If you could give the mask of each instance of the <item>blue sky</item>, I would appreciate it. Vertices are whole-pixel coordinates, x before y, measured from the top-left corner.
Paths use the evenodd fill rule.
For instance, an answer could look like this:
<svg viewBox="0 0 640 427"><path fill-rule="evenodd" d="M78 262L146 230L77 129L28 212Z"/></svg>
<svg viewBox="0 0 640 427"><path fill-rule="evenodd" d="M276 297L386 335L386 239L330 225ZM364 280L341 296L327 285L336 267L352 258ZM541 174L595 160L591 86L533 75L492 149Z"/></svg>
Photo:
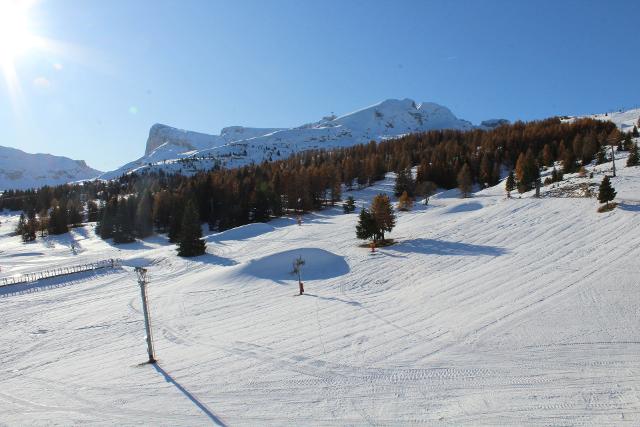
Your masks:
<svg viewBox="0 0 640 427"><path fill-rule="evenodd" d="M640 31L640 1L427 1L353 1L221 1L37 0L29 12L34 34L57 42L58 49L31 49L14 58L21 91L18 98L9 96L6 81L0 79L0 144L34 152L46 152L86 160L91 166L107 171L142 156L149 127L157 122L213 134L228 125L265 126L291 126L313 121L329 113L341 114L390 98L408 98L445 104L458 116L476 123L486 118L533 119L560 114L585 114L640 105L639 65Z"/></svg>

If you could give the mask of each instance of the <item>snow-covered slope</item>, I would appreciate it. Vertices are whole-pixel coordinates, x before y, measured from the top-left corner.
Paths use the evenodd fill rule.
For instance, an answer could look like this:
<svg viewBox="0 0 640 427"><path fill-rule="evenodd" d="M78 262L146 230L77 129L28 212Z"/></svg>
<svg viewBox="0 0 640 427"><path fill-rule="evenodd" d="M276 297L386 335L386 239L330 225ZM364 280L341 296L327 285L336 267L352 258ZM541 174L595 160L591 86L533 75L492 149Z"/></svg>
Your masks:
<svg viewBox="0 0 640 427"><path fill-rule="evenodd" d="M470 122L459 119L446 107L433 103L416 103L410 99L398 100L391 99L339 117L327 117L317 122L289 129L259 129L238 127L224 128L220 135L211 135L179 130L162 125L154 125L151 129L144 157L105 174L101 177L108 179L130 172L153 168L188 174L200 170L210 169L215 163L227 167L241 166L253 162L286 158L293 153L305 150L349 146L373 140L377 141L409 133L438 129L458 129L463 130L475 128Z"/></svg>
<svg viewBox="0 0 640 427"><path fill-rule="evenodd" d="M579 117L586 117L604 121L610 121L616 124L620 130L627 132L631 131L634 125L637 125L640 117L640 109L633 109L625 111L618 111L606 113L589 115ZM576 117L569 117L564 120L574 120Z"/></svg>
<svg viewBox="0 0 640 427"><path fill-rule="evenodd" d="M75 181L96 178L101 172L90 167L83 160L73 160L69 158L47 154L32 154L13 148L0 146L0 190L36 188L45 185L55 185Z"/></svg>
<svg viewBox="0 0 640 427"><path fill-rule="evenodd" d="M210 135L191 131L183 130L160 124L156 124L151 127L146 145L145 156L149 155L161 147L167 149L175 145L179 152L199 150L211 148L219 146L235 141L261 136L282 129L274 128L248 128L240 126L227 127L222 130L220 135Z"/></svg>
<svg viewBox="0 0 640 427"><path fill-rule="evenodd" d="M337 208L304 216L301 227L290 217L263 224L254 224L207 236L208 254L191 260L180 259L163 236L116 247L97 238L91 228L76 229L70 234L25 245L9 233L17 218L4 216L0 230L1 276L115 257L124 258L124 268L109 274L76 276L72 281L50 280L16 289L0 289L2 333L0 337L0 425L118 424L199 425L222 423L240 425L640 425L640 293L638 287L640 244L640 167L627 168L620 157L617 177L612 179L622 204L611 212L598 214L596 199L543 197L505 198L502 184L461 200L453 190L398 216L397 228L390 234L398 243L371 255L354 236L357 214L345 215ZM159 366L147 365L140 297L133 266L147 265L151 314ZM290 262L300 254L306 261L302 274L308 294L297 298ZM379 192L393 192L393 177L353 194L360 205ZM593 182L599 182L611 165L595 166ZM70 239L76 240L77 254L70 250Z"/></svg>

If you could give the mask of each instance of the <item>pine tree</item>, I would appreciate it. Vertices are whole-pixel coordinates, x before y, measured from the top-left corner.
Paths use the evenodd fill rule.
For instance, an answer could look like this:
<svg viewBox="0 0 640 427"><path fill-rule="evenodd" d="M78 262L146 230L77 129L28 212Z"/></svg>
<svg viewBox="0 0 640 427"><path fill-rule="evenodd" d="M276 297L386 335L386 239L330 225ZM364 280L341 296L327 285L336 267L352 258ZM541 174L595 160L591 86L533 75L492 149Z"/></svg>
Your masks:
<svg viewBox="0 0 640 427"><path fill-rule="evenodd" d="M198 212L194 203L190 201L185 207L182 219L180 235L178 241L178 255L184 257L191 257L201 255L205 253L206 245L202 238L202 231L200 222Z"/></svg>
<svg viewBox="0 0 640 427"><path fill-rule="evenodd" d="M601 145L596 155L596 164L600 165L606 162L607 162L607 154L606 149L607 151L607 146L603 144L604 145Z"/></svg>
<svg viewBox="0 0 640 427"><path fill-rule="evenodd" d="M269 189L267 183L263 182L258 185L254 193L251 201L253 218L251 220L258 222L265 222L269 220L270 214L270 201L271 197Z"/></svg>
<svg viewBox="0 0 640 427"><path fill-rule="evenodd" d="M630 133L625 133L624 138L622 144L622 150L625 151L629 151L631 150L633 146L633 142Z"/></svg>
<svg viewBox="0 0 640 427"><path fill-rule="evenodd" d="M76 227L81 225L82 221L82 217L81 208L78 201L69 200L66 205L67 223L72 225L72 227Z"/></svg>
<svg viewBox="0 0 640 427"><path fill-rule="evenodd" d="M493 184L493 179L492 162L491 157L488 152L484 152L482 156L480 164L479 177L479 183L486 187Z"/></svg>
<svg viewBox="0 0 640 427"><path fill-rule="evenodd" d="M130 213L129 204L129 200L125 199L121 199L118 203L117 211L114 222L113 242L118 244L123 243L130 243L135 241L134 232L134 227L132 215Z"/></svg>
<svg viewBox="0 0 640 427"><path fill-rule="evenodd" d="M509 174L505 183L505 189L507 193L507 197L510 198L510 193L516 189L516 183L513 171L512 169L509 173Z"/></svg>
<svg viewBox="0 0 640 427"><path fill-rule="evenodd" d="M106 240L113 237L115 228L115 219L118 209L118 200L117 196L112 196L98 214L100 219L96 227L96 233L98 233L102 239Z"/></svg>
<svg viewBox="0 0 640 427"><path fill-rule="evenodd" d="M153 222L152 197L151 192L146 190L139 199L136 209L135 222L135 235L140 238L144 238L153 234Z"/></svg>
<svg viewBox="0 0 640 427"><path fill-rule="evenodd" d="M15 235L17 236L21 236L25 233L26 227L26 219L24 213L21 213L18 222L14 231Z"/></svg>
<svg viewBox="0 0 640 427"><path fill-rule="evenodd" d="M547 166L553 166L554 162L553 154L552 153L551 148L549 144L545 144L543 148L542 160L544 165Z"/></svg>
<svg viewBox="0 0 640 427"><path fill-rule="evenodd" d="M635 138L640 137L640 132L639 134L638 129L636 125L634 125L631 135L631 136Z"/></svg>
<svg viewBox="0 0 640 427"><path fill-rule="evenodd" d="M166 232L168 228L170 223L171 207L171 195L168 191L164 190L165 191L160 191L154 194L153 213L153 217L154 225L158 231L162 232Z"/></svg>
<svg viewBox="0 0 640 427"><path fill-rule="evenodd" d="M571 149L566 149L562 157L563 169L563 173L570 173L575 172L576 168L576 159L575 155Z"/></svg>
<svg viewBox="0 0 640 427"><path fill-rule="evenodd" d="M99 212L98 205L95 200L89 200L87 203L87 221L90 222L98 222L99 220Z"/></svg>
<svg viewBox="0 0 640 427"><path fill-rule="evenodd" d="M44 238L48 231L48 225L49 217L47 209L43 209L38 215L38 230L40 233L40 237Z"/></svg>
<svg viewBox="0 0 640 427"><path fill-rule="evenodd" d="M402 211L406 211L410 210L413 206L413 200L411 199L406 191L404 191L398 200L398 210Z"/></svg>
<svg viewBox="0 0 640 427"><path fill-rule="evenodd" d="M457 176L457 181L458 187L463 198L467 198L471 194L472 188L472 179L470 170L468 164L465 163L459 172Z"/></svg>
<svg viewBox="0 0 640 427"><path fill-rule="evenodd" d="M335 179L330 188L330 193L331 205L335 207L335 204L341 200L342 196L342 184L340 180L339 179Z"/></svg>
<svg viewBox="0 0 640 427"><path fill-rule="evenodd" d="M376 230L376 225L375 220L371 214L367 209L363 208L360 212L358 222L356 226L356 236L358 239L367 240L371 239L374 237Z"/></svg>
<svg viewBox="0 0 640 427"><path fill-rule="evenodd" d="M66 209L62 208L59 204L52 206L49 213L48 230L49 235L58 235L63 234L68 232L67 219L67 214Z"/></svg>
<svg viewBox="0 0 640 427"><path fill-rule="evenodd" d="M349 196L343 205L343 210L345 214L351 213L355 211L356 206L355 205L355 201L353 197L354 196Z"/></svg>
<svg viewBox="0 0 640 427"><path fill-rule="evenodd" d="M396 218L390 201L388 196L384 194L380 194L375 196L372 202L371 209L371 214L375 222L376 230L374 237L376 241L385 239L385 232L391 232L395 225Z"/></svg>
<svg viewBox="0 0 640 427"><path fill-rule="evenodd" d="M397 174L395 183L394 192L395 196L398 197L404 192L408 193L409 197L413 197L415 192L415 187L416 185L414 179L413 179L411 170L407 168L408 169L401 169Z"/></svg>
<svg viewBox="0 0 640 427"><path fill-rule="evenodd" d="M22 240L26 243L36 240L36 234L38 227L38 222L35 215L35 212L28 214L28 218L25 230L22 236Z"/></svg>
<svg viewBox="0 0 640 427"><path fill-rule="evenodd" d="M608 176L605 176L599 187L598 199L600 203L605 203L607 207L609 207L608 202L613 200L617 194L615 190L611 184Z"/></svg>
<svg viewBox="0 0 640 427"><path fill-rule="evenodd" d="M528 149L525 155L523 152L519 156L516 165L517 188L520 193L523 193L532 189L534 184L540 175L532 150ZM571 151L565 148L565 152L569 152Z"/></svg>
<svg viewBox="0 0 640 427"><path fill-rule="evenodd" d="M637 166L640 162L639 155L639 151L637 143L633 145L634 146L630 149L630 153L627 160L626 166L630 167L631 166Z"/></svg>

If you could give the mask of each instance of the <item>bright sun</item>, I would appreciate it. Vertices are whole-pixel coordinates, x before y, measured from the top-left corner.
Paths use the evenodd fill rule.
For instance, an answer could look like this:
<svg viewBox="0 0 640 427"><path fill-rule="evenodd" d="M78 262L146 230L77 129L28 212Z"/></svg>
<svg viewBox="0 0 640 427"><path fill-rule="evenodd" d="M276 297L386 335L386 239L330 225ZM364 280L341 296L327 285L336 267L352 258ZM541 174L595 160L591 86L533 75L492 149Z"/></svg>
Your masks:
<svg viewBox="0 0 640 427"><path fill-rule="evenodd" d="M16 0L0 0L0 63L5 67L13 66L16 57L25 52L35 44L35 37L31 32L28 12L32 4L32 1Z"/></svg>
<svg viewBox="0 0 640 427"><path fill-rule="evenodd" d="M20 55L24 54L30 49L36 46L38 39L31 31L31 23L29 17L29 10L33 4L33 0L0 0L0 71L4 76L9 92L15 103L19 95L20 89L16 67L16 61Z"/></svg>

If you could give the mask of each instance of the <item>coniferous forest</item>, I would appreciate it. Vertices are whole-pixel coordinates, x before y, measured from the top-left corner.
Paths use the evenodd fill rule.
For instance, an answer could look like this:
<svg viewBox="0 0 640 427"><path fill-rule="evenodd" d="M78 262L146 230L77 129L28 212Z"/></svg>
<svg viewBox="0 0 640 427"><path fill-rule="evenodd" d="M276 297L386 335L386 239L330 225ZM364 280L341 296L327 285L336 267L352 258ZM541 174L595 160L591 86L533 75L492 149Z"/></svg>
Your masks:
<svg viewBox="0 0 640 427"><path fill-rule="evenodd" d="M462 185L467 192L471 183L487 186L495 185L512 170L516 171L517 190L522 192L532 189L539 177L540 168L561 160L563 172L572 172L591 162L618 131L613 123L583 118L566 124L556 117L545 120L504 125L492 130L455 131L443 130L408 135L392 140L323 151L305 151L284 160L251 165L234 169L216 169L192 176L172 175L164 173L130 174L113 181L96 181L21 191L7 191L0 196L0 209L21 210L39 231L57 234L80 222L79 211L85 212L87 221L97 221L97 231L102 238L112 238L115 243L130 242L157 232L168 233L170 241L178 241L187 216L208 224L211 230L222 230L253 222L263 222L286 213L312 211L334 204L342 199L342 191L367 186L381 179L390 171L400 172L395 194L414 197L436 186L447 190ZM417 180L407 179L407 169L417 166ZM194 206L196 215L190 210L185 213L185 206Z"/></svg>

